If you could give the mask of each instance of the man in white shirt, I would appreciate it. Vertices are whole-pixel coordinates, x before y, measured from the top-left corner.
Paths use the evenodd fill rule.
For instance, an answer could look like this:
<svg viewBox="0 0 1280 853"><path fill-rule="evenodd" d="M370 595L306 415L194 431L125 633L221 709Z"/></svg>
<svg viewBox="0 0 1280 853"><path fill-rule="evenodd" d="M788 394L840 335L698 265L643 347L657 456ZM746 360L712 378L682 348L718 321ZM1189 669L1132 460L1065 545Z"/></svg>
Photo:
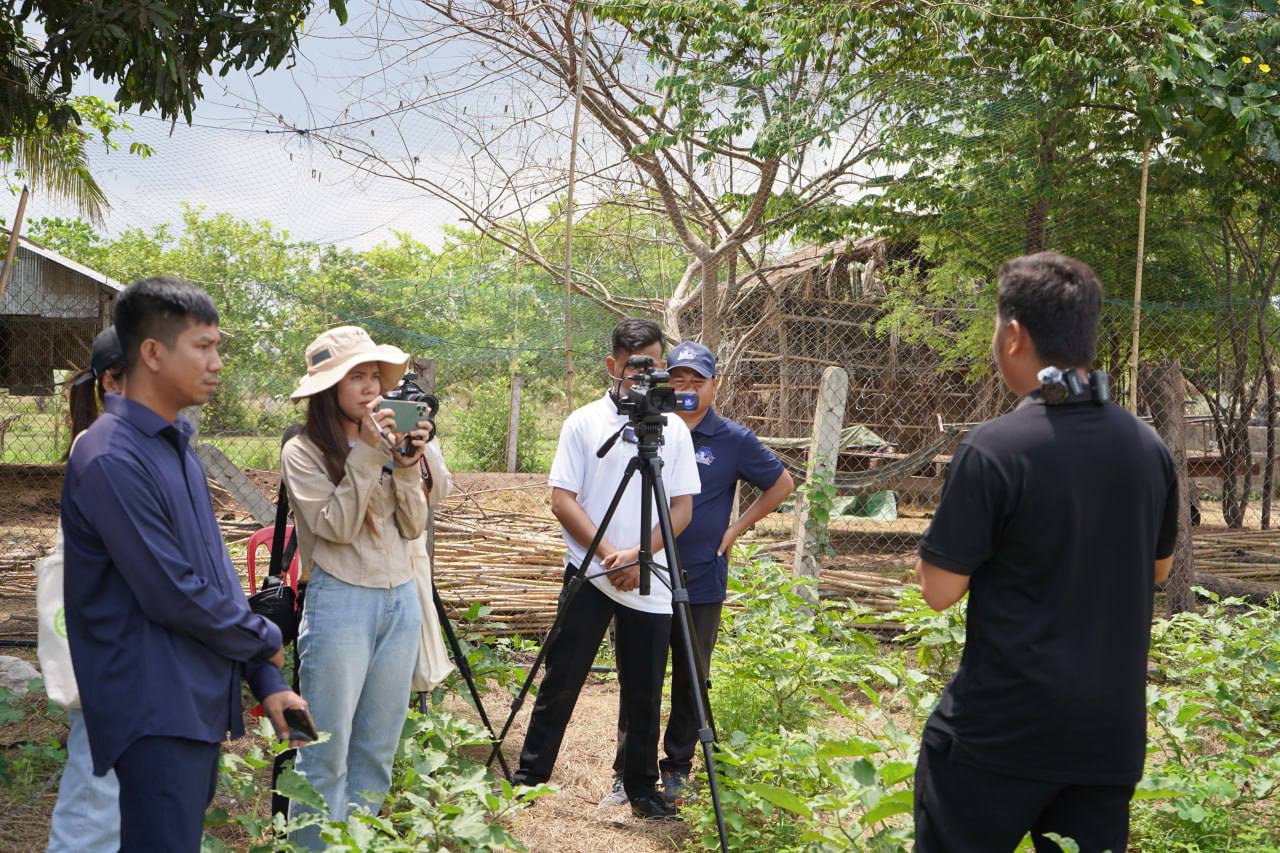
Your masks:
<svg viewBox="0 0 1280 853"><path fill-rule="evenodd" d="M659 527L648 530L655 558L650 595L639 595L640 496L642 483L638 473L630 481L590 566L586 567L588 580L567 603L560 633L547 654L546 671L537 695L514 783L533 785L549 780L572 711L611 619L615 621L618 680L629 723L622 777L633 814L645 819L671 819L676 811L656 792L660 702L672 622L670 582ZM549 479L552 490L552 510L561 524L566 547L566 581L577 571L637 448L635 434L615 406L615 397L628 389L626 362L632 356L648 356L661 365L665 347L660 327L651 321L629 318L616 325L606 366L612 383L610 393L572 413L563 426ZM691 521L692 496L701 489L690 432L681 419L668 414L660 456L673 529L677 536ZM602 459L597 457L597 449L622 428L622 436Z"/></svg>

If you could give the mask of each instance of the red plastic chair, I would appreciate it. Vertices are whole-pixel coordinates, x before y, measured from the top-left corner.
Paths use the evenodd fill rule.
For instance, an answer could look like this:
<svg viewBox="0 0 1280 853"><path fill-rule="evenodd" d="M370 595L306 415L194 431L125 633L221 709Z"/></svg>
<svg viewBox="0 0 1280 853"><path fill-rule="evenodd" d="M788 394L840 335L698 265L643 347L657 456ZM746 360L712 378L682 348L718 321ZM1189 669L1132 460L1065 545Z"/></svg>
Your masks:
<svg viewBox="0 0 1280 853"><path fill-rule="evenodd" d="M249 595L253 595L257 591L256 576L256 559L259 548L265 546L270 554L270 548L274 537L275 527L269 526L259 530L251 536L248 543L247 564L247 571L249 583ZM295 550L293 558L286 573L290 587L296 592L300 561L299 552ZM285 542L287 543L293 532L293 525L287 525L285 529Z"/></svg>

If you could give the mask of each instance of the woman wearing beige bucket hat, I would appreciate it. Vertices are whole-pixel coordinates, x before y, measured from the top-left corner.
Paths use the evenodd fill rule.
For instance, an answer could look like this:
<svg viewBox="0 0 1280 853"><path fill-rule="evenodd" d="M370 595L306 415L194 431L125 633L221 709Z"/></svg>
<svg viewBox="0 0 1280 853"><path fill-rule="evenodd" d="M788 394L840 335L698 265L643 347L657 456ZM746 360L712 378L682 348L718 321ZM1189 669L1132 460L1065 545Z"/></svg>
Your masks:
<svg viewBox="0 0 1280 853"><path fill-rule="evenodd" d="M393 758L407 712L410 684L418 651L422 615L413 574L413 542L423 534L428 511L419 464L430 436L428 421L410 434L412 455L396 452L404 436L394 434L394 412L378 408L383 395L396 385L404 373L409 357L395 346L377 345L362 328L346 326L325 331L306 348L307 372L291 397L308 400L304 431L284 445L282 471L294 517L307 592L298 641L301 694L310 698L316 727L331 738L300 750L296 768L324 798L332 819L345 819L354 804L377 813L390 785ZM311 849L325 849L316 826L292 833L291 840ZM294 799L290 817L309 810Z"/></svg>

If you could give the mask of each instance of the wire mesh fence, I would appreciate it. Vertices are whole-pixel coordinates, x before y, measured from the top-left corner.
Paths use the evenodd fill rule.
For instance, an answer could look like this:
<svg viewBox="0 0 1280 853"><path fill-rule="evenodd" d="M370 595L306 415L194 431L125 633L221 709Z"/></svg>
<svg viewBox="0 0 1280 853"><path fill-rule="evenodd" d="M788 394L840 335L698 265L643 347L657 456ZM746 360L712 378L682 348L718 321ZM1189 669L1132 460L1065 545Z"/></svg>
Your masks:
<svg viewBox="0 0 1280 853"><path fill-rule="evenodd" d="M110 234L64 216L28 221L0 306L0 535L4 543L0 635L34 632L34 622L12 616L29 594L30 565L52 541L68 427L64 380L82 365L122 283L155 273L180 274L209 290L223 314L226 364L222 389L199 417L207 468L229 473L211 481L235 560L275 494L281 434L302 412L287 401L307 342L325 327L352 322L415 356L415 369L440 396L439 440L460 487L440 511L441 589L456 602L490 601L498 630L527 631L553 606L561 549L548 505L546 477L560 423L571 409L605 392L609 329L623 314L658 318L673 338L701 338L716 350L723 374L716 407L763 437L805 489L743 539L791 561L801 541L825 592L876 600L909 575L917 539L930 522L956 442L976 423L1008 411L1015 401L989 364L996 268L1021 253L1050 248L1084 259L1100 273L1106 298L1096 363L1111 376L1113 396L1168 433L1175 422L1185 444L1189 516L1207 564L1251 578L1252 545L1224 545L1225 537L1260 534L1274 527L1276 274L1274 176L1243 159L1212 180L1174 145L1149 145L1130 118L1078 107L1078 80L1046 93L1014 74L920 70L864 81L854 114L821 145L805 145L772 164L791 176L741 243L724 248L764 171L750 156L697 159L697 139L662 162L671 172L667 194L608 131L605 101L584 112L579 207L574 218L569 296L565 294L564 131L572 87L508 68L488 83L483 58L504 51L477 35L466 43L467 92L316 129L199 124L171 137L168 125L141 118L132 132L156 153L144 161L112 159L146 197L227 190L226 213L185 206L162 221L156 210L126 205ZM326 215L304 240L263 219L324 209L326 181L348 181L357 192L345 219ZM581 58L602 75L647 73L643 51L592 53L625 33L602 23L601 41ZM835 366L847 377L833 432L814 433L825 373ZM396 222L436 231L426 243L399 232L357 250L350 239ZM217 146L236 152L237 170L202 154ZM1179 382L1182 412L1168 413L1169 382ZM546 96L539 126L521 106ZM691 233L717 255L698 258L688 247ZM826 530L813 530L815 499Z"/></svg>

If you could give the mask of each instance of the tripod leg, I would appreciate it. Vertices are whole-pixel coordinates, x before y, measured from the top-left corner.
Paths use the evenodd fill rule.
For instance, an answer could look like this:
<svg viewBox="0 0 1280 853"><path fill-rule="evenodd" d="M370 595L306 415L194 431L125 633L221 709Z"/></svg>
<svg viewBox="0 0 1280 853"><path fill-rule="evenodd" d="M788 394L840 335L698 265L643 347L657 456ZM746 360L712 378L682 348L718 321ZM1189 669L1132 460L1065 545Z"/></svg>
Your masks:
<svg viewBox="0 0 1280 853"><path fill-rule="evenodd" d="M433 602L453 658L469 690L483 724L492 738L496 741L496 736L488 716L466 655L462 648L434 581L432 587ZM511 772L504 755L499 751L497 758L505 777L510 780Z"/></svg>
<svg viewBox="0 0 1280 853"><path fill-rule="evenodd" d="M568 604L585 581L594 557L632 477L640 467L640 461L637 457L630 460L623 476L607 510L597 528L596 533L575 573L568 580L562 593L555 618L534 660L520 689L512 702L511 710L495 742L493 749L486 761L486 766L491 766L501 752L501 748L531 689L538 670L542 666L548 651L559 635Z"/></svg>
<svg viewBox="0 0 1280 853"><path fill-rule="evenodd" d="M658 511L663 547L666 554L672 589L673 617L680 625L679 634L689 672L693 673L698 683L694 695L694 705L699 727L698 736L703 748L703 755L721 848L724 853L728 853L728 838L721 805L713 746L715 734L710 714L710 705L706 690L707 682L698 652L688 592L684 585L669 510L665 487L661 477L663 461L655 453L647 458L648 465L641 471L644 490L652 489ZM648 500L646 491L642 500Z"/></svg>

